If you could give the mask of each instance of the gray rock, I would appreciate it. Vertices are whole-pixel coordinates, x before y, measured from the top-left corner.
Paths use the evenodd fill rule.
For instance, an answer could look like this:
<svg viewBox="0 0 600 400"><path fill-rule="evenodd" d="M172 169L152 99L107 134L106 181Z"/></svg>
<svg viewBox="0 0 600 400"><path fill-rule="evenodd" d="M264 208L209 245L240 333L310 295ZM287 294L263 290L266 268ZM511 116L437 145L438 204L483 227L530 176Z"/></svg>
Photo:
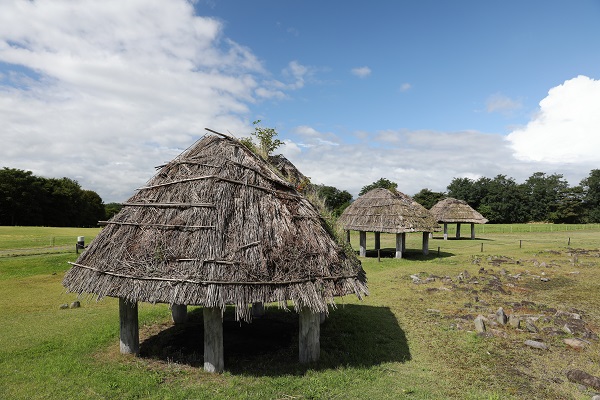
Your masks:
<svg viewBox="0 0 600 400"><path fill-rule="evenodd" d="M475 319L474 321L476 333L482 333L486 331L485 319L482 315L478 315Z"/></svg>
<svg viewBox="0 0 600 400"><path fill-rule="evenodd" d="M568 346L572 348L577 350L581 350L585 348L588 344L586 342L578 339L570 338L565 338L567 339L563 339L564 343Z"/></svg>
<svg viewBox="0 0 600 400"><path fill-rule="evenodd" d="M544 277L540 279L540 281L545 282L549 282L549 280L551 279L547 278Z"/></svg>
<svg viewBox="0 0 600 400"><path fill-rule="evenodd" d="M527 340L523 343L527 346L535 348L542 350L549 350L549 347L544 343L537 341L531 340Z"/></svg>
<svg viewBox="0 0 600 400"><path fill-rule="evenodd" d="M70 306L71 309L75 308L79 308L81 305L79 301L75 301L71 303Z"/></svg>
<svg viewBox="0 0 600 400"><path fill-rule="evenodd" d="M526 321L526 330L532 333L538 333L539 331L539 330L532 320L529 317Z"/></svg>
<svg viewBox="0 0 600 400"><path fill-rule="evenodd" d="M502 307L501 307L497 310L496 314L496 318L499 324L504 325L506 324L508 320L508 316L505 313Z"/></svg>
<svg viewBox="0 0 600 400"><path fill-rule="evenodd" d="M513 314L512 313L509 317L508 322L510 325L511 326L516 329L520 329L521 327L521 318Z"/></svg>
<svg viewBox="0 0 600 400"><path fill-rule="evenodd" d="M61 309L68 309L69 307L69 305L65 303L66 304L62 304L58 307Z"/></svg>

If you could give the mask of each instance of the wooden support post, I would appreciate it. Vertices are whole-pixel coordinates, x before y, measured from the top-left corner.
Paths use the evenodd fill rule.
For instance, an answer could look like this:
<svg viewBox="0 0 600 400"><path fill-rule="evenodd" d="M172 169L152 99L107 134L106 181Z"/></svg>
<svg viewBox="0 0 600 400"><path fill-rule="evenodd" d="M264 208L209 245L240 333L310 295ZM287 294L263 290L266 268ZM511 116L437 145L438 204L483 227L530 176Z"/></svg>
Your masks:
<svg viewBox="0 0 600 400"><path fill-rule="evenodd" d="M309 363L318 361L320 356L320 313L314 313L307 307L303 307L300 312L299 317L299 359L300 363Z"/></svg>
<svg viewBox="0 0 600 400"><path fill-rule="evenodd" d="M172 304L171 309L172 319L175 324L182 324L187 322L188 315L187 312L187 305Z"/></svg>
<svg viewBox="0 0 600 400"><path fill-rule="evenodd" d="M346 230L346 237L347 243L350 243L351 241L350 236L351 238L350 231L351 230Z"/></svg>
<svg viewBox="0 0 600 400"><path fill-rule="evenodd" d="M404 233L401 233L402 239L402 249L401 249L403 253L406 251L406 232L402 232Z"/></svg>
<svg viewBox="0 0 600 400"><path fill-rule="evenodd" d="M252 311L253 317L261 317L265 315L265 310L264 303L260 302L255 302L257 303L253 303L252 307Z"/></svg>
<svg viewBox="0 0 600 400"><path fill-rule="evenodd" d="M424 255L428 255L429 251L429 232L423 232L423 239L422 250Z"/></svg>
<svg viewBox="0 0 600 400"><path fill-rule="evenodd" d="M220 308L212 307L203 307L204 327L204 371L212 373L219 373L223 372L224 366L223 333L222 313Z"/></svg>
<svg viewBox="0 0 600 400"><path fill-rule="evenodd" d="M365 257L366 255L366 232L364 231L360 231L359 234L359 242L360 247L359 254L361 257Z"/></svg>
<svg viewBox="0 0 600 400"><path fill-rule="evenodd" d="M130 302L123 298L119 298L120 337L120 352L123 354L132 354L139 355L139 334L138 311L138 307L137 302Z"/></svg>
<svg viewBox="0 0 600 400"><path fill-rule="evenodd" d="M461 224L459 223L457 223L456 232L456 238L459 239L461 234L460 232L461 228Z"/></svg>
<svg viewBox="0 0 600 400"><path fill-rule="evenodd" d="M475 224L473 223L471 223L471 238L472 240L475 239Z"/></svg>
<svg viewBox="0 0 600 400"><path fill-rule="evenodd" d="M444 240L446 240L448 239L448 227L447 223L444 223L444 236L443 234Z"/></svg>
<svg viewBox="0 0 600 400"><path fill-rule="evenodd" d="M397 233L396 236L396 253L395 258L402 258L402 254L404 245L403 243L404 235L403 233Z"/></svg>
<svg viewBox="0 0 600 400"><path fill-rule="evenodd" d="M380 245L380 232L374 232L374 238L375 246L375 250L379 250L381 248Z"/></svg>

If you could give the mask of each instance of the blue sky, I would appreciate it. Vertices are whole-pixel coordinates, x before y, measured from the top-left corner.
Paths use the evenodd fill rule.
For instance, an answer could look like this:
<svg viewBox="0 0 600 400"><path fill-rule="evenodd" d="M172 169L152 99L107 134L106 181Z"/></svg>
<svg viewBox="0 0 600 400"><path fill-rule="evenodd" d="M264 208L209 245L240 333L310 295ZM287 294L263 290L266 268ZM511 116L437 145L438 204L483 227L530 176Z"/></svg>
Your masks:
<svg viewBox="0 0 600 400"><path fill-rule="evenodd" d="M560 173L574 185L600 165L600 28L600 1L376 1L195 1L176 0L94 1L38 0L0 3L0 167L22 168L47 177L68 176L100 194L105 201L123 201L152 176L155 166L169 160L203 134L205 127L246 137L252 130L252 120L261 119L264 126L275 127L286 144L280 150L314 181L344 189L356 195L361 187L383 177L396 181L400 190L411 195L424 188L443 192L454 177L478 178L505 174L521 182L535 172Z"/></svg>

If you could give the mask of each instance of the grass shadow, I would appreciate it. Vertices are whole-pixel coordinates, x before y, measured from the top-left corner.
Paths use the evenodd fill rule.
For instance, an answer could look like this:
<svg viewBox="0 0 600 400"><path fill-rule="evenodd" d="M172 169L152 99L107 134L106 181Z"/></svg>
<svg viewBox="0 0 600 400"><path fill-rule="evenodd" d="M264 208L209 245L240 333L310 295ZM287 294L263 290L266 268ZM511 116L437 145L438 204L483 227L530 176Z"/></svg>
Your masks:
<svg viewBox="0 0 600 400"><path fill-rule="evenodd" d="M389 308L360 305L344 305L330 312L329 317L321 326L320 346L321 356L319 362L306 365L298 363L298 315L294 312L287 312L271 306L263 317L254 319L251 324L234 321L233 310L229 309L225 313L223 322L224 334L224 354L225 370L231 373L255 376L303 375L308 369L316 370L333 369L340 367L366 367L388 362L404 362L411 359L407 339L404 332L398 324L396 318ZM203 364L203 321L202 308L191 310L188 316L188 322L180 325L173 325L148 338L141 343L140 356L169 363L177 363L202 368Z"/></svg>

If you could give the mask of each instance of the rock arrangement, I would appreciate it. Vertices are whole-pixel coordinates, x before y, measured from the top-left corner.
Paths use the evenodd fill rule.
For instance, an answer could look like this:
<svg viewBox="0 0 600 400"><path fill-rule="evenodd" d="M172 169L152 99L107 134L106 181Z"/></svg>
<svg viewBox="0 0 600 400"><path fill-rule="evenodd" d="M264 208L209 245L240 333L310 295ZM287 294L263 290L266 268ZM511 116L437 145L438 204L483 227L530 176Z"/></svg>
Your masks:
<svg viewBox="0 0 600 400"><path fill-rule="evenodd" d="M442 318L453 320L451 327L458 330L473 331L482 337L504 339L522 343L525 350L546 352L558 347L578 352L596 347L599 339L597 327L586 322L584 310L571 308L559 309L526 300L520 300L523 293L536 288L542 289L548 285L560 284L560 276L553 274L551 270L561 267L553 262L540 262L536 260L522 261L500 256L492 257L485 259L474 257L472 263L480 267L478 273L472 274L465 270L454 276L438 276L422 272L410 275L410 279L414 285L423 285L424 293L462 291L468 300L459 309L444 312L436 310L438 315ZM567 375L569 380L600 391L600 379L581 371ZM506 268L510 265L518 266L521 271L513 273ZM571 261L576 258L580 252L572 251L569 255ZM562 275L578 275L580 271L571 271ZM527 269L530 265L539 272L535 273ZM487 261L486 268L482 267L483 260ZM488 265L499 270L486 269Z"/></svg>

